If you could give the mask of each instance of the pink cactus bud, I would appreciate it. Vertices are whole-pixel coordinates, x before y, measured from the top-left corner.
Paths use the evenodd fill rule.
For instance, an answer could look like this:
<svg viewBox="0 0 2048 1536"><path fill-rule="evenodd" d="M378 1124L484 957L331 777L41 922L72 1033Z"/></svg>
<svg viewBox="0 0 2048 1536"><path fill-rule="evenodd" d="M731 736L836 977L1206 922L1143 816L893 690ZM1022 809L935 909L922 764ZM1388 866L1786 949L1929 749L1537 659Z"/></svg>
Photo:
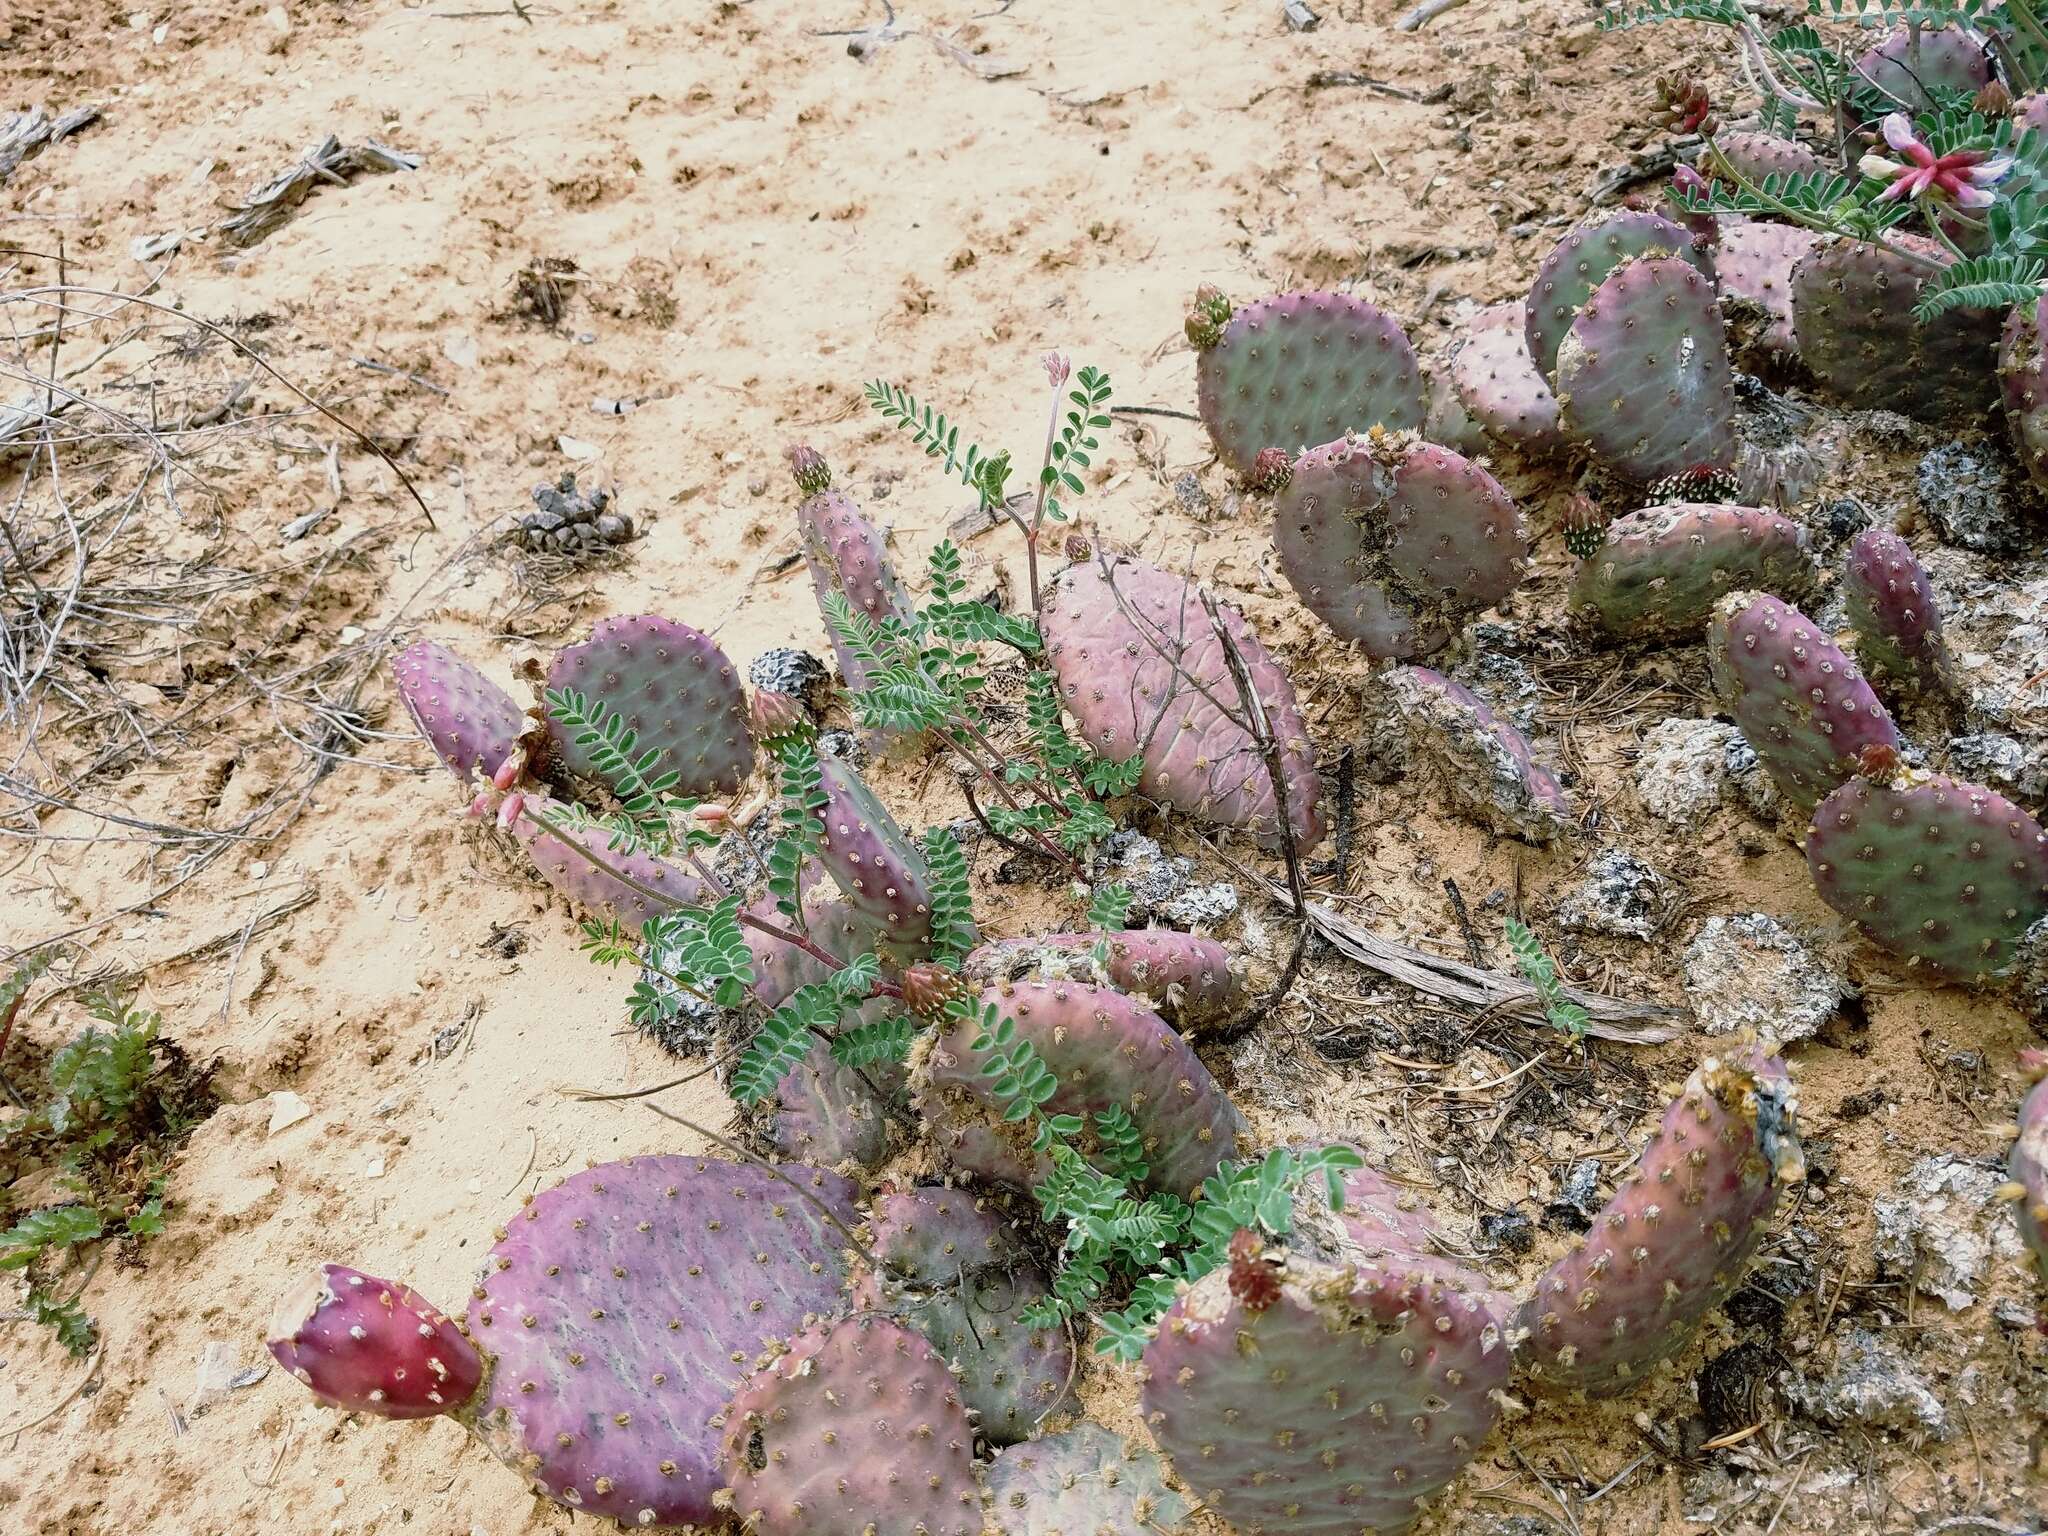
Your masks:
<svg viewBox="0 0 2048 1536"><path fill-rule="evenodd" d="M482 1357L452 1320L404 1286L372 1277L342 1265L329 1263L281 1299L267 1345L276 1359L324 1402L345 1409L405 1420L440 1415L461 1406L477 1391L485 1372Z"/></svg>
<svg viewBox="0 0 2048 1536"><path fill-rule="evenodd" d="M771 741L793 734L803 726L807 717L801 702L790 694L768 689L757 689L752 699L750 711L755 734L761 741Z"/></svg>
<svg viewBox="0 0 2048 1536"><path fill-rule="evenodd" d="M1285 450L1277 447L1267 447L1257 452L1251 472L1246 477L1247 488L1258 494L1276 494L1288 485L1292 472L1292 459Z"/></svg>
<svg viewBox="0 0 2048 1536"><path fill-rule="evenodd" d="M807 496L815 496L828 489L831 483L831 473L822 455L808 445L796 444L789 447L785 453L799 489Z"/></svg>

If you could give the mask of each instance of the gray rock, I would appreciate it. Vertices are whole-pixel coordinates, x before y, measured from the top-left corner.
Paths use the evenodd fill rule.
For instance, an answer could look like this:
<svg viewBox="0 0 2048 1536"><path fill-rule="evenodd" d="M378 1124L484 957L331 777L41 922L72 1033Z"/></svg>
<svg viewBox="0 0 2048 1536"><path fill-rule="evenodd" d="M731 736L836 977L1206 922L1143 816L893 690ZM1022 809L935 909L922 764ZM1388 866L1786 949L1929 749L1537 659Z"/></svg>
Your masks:
<svg viewBox="0 0 2048 1536"><path fill-rule="evenodd" d="M819 756L836 758L845 762L856 770L867 768L869 761L869 752L861 738L852 731L841 729L821 731L816 740L816 749Z"/></svg>
<svg viewBox="0 0 2048 1536"><path fill-rule="evenodd" d="M631 519L622 514L604 513L597 517L594 526L598 535L606 542L617 543L632 538L633 526Z"/></svg>
<svg viewBox="0 0 2048 1536"><path fill-rule="evenodd" d="M1717 721L1674 717L1661 722L1645 735L1634 774L1638 796L1647 810L1662 820L1685 828L1724 803L1741 805L1766 822L1776 819L1776 795L1753 750L1734 726Z"/></svg>
<svg viewBox="0 0 2048 1536"><path fill-rule="evenodd" d="M1622 848L1602 849L1590 862L1584 880L1564 897L1558 908L1559 920L1568 928L1580 932L1643 940L1651 938L1671 909L1674 894L1667 880L1655 869Z"/></svg>
<svg viewBox="0 0 2048 1536"><path fill-rule="evenodd" d="M1134 898L1127 919L1135 927L1155 916L1163 916L1166 907L1190 887L1194 868L1189 858L1165 855L1156 841L1132 829L1124 829L1113 835L1096 856L1095 880L1114 879L1130 889Z"/></svg>
<svg viewBox="0 0 2048 1536"><path fill-rule="evenodd" d="M1158 907L1158 915L1173 926L1190 929L1214 930L1237 913L1242 899L1236 886L1225 882L1189 887Z"/></svg>
<svg viewBox="0 0 2048 1536"><path fill-rule="evenodd" d="M2016 1228L1998 1194L2003 1175L1946 1153L1920 1159L1906 1172L1895 1192L1874 1202L1876 1257L1889 1272L1912 1279L1918 1289L1958 1311L1971 1306L1995 1259L2017 1257L2020 1250Z"/></svg>
<svg viewBox="0 0 2048 1536"><path fill-rule="evenodd" d="M2021 938L2009 976L2010 994L2016 1006L2039 1024L2048 1025L2048 916L2033 923Z"/></svg>
<svg viewBox="0 0 2048 1536"><path fill-rule="evenodd" d="M1952 772L2024 800L2039 800L2048 796L2048 751L2029 747L2013 737L1993 732L1955 737L1949 742L1948 757Z"/></svg>
<svg viewBox="0 0 2048 1536"><path fill-rule="evenodd" d="M1917 486L1920 506L1944 542L1987 553L2014 551L2028 545L2031 518L2021 490L2013 478L2010 456L2001 449L1955 441L1934 448L1920 459Z"/></svg>
<svg viewBox="0 0 2048 1536"><path fill-rule="evenodd" d="M1834 1359L1826 1374L1815 1379L1784 1374L1779 1387L1792 1404L1813 1417L1838 1426L1897 1431L1944 1441L1954 1432L1947 1410L1924 1378L1898 1349L1867 1329L1846 1328L1837 1342Z"/></svg>
<svg viewBox="0 0 2048 1536"><path fill-rule="evenodd" d="M643 968L640 979L647 999L634 1021L639 1032L662 1047L668 1054L678 1057L694 1057L711 1053L728 1012L679 989L671 980L655 971Z"/></svg>
<svg viewBox="0 0 2048 1536"><path fill-rule="evenodd" d="M1191 470L1183 473L1172 483L1172 491L1178 504L1183 511L1199 520L1206 520L1214 510L1213 502L1197 474Z"/></svg>
<svg viewBox="0 0 2048 1536"><path fill-rule="evenodd" d="M1684 953L1684 973L1687 998L1702 1029L1712 1035L1752 1029L1768 1043L1779 1044L1811 1037L1833 1013L1846 993L1844 978L1770 916L1755 913L1708 918Z"/></svg>

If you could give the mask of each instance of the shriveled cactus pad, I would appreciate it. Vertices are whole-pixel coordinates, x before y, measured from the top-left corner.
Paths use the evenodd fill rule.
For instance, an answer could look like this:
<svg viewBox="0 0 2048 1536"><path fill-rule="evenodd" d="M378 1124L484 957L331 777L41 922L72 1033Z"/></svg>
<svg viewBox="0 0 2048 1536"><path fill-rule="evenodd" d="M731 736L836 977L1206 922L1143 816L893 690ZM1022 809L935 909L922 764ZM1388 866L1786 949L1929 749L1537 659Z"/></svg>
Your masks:
<svg viewBox="0 0 2048 1536"><path fill-rule="evenodd" d="M1041 624L1063 702L1092 748L1113 760L1142 754L1141 790L1211 822L1247 827L1265 846L1277 846L1279 824L1268 770L1254 738L1238 721L1244 713L1219 640L1193 582L1136 559L1104 557L1070 566L1051 581L1045 595ZM1290 682L1245 620L1232 607L1217 605L1222 622L1243 658L1280 750L1290 827L1304 850L1321 839L1324 830L1315 755Z"/></svg>
<svg viewBox="0 0 2048 1536"><path fill-rule="evenodd" d="M750 1531L765 1536L981 1536L982 1522L973 1462L973 1437L962 1402L944 1363L920 1335L886 1318L860 1316L805 1328L739 1392L723 1416L721 1463L733 1486L733 1507Z"/></svg>
<svg viewBox="0 0 2048 1536"><path fill-rule="evenodd" d="M401 653L392 663L401 699L414 722L445 766L465 785L479 772L487 779L516 748L525 720L520 708L506 692L465 661L439 644L422 640Z"/></svg>
<svg viewBox="0 0 2048 1536"><path fill-rule="evenodd" d="M1031 979L1097 982L1095 952L1102 949L1101 976L1119 990L1151 1000L1155 1005L1175 1003L1183 1026L1230 1012L1243 1002L1245 989L1240 969L1220 942L1172 930L1142 929L1109 934L1063 933L995 941L981 946L968 956L962 970L972 981L993 982Z"/></svg>
<svg viewBox="0 0 2048 1536"><path fill-rule="evenodd" d="M548 669L549 690L574 690L614 709L636 734L639 750L656 749L655 771L679 773L676 793L698 797L735 791L751 772L754 754L747 698L736 667L710 637L687 625L652 616L606 618L597 625L589 641L562 649ZM603 779L591 752L551 720L558 755L567 766L588 778Z"/></svg>
<svg viewBox="0 0 2048 1536"><path fill-rule="evenodd" d="M595 1167L538 1196L510 1222L491 1254L469 1309L469 1334L496 1359L474 1426L481 1439L549 1498L632 1526L715 1521L718 1431L711 1423L759 1353L841 1304L843 1237L820 1214L814 1200L851 1226L858 1221L852 1184L836 1175L794 1164L784 1170L811 1198L761 1168L680 1156L655 1156Z"/></svg>
<svg viewBox="0 0 2048 1536"><path fill-rule="evenodd" d="M1346 639L1355 640L1375 657L1404 658L1437 649L1448 639L1454 624L1499 602L1520 583L1526 571L1528 545L1515 504L1489 472L1453 451L1403 434L1373 433L1328 442L1301 456L1275 508L1275 537L1283 573L1307 606Z"/></svg>
<svg viewBox="0 0 2048 1536"><path fill-rule="evenodd" d="M1974 980L2000 975L2011 966L2019 939L2032 924L2048 913L2048 834L2034 818L1995 791L1935 774L1899 767L1884 779L1850 778L1819 805L1805 843L1810 871L1821 897L1882 946L1951 977Z"/></svg>
<svg viewBox="0 0 2048 1536"><path fill-rule="evenodd" d="M1291 456L1306 447L1376 426L1398 431L1422 428L1428 404L1421 373L1408 339L1391 316L1364 300L1338 293L1298 292L1266 298L1236 311L1211 345L1197 350L1198 407L1221 459L1241 474L1250 473L1261 450L1276 447Z"/></svg>
<svg viewBox="0 0 2048 1536"><path fill-rule="evenodd" d="M1535 761L1526 737L1462 685L1428 668L1407 666L1390 669L1379 682L1380 696L1386 708L1402 723L1412 749L1436 770L1444 794L1497 832L1541 844L1572 828L1572 809L1554 773Z"/></svg>
<svg viewBox="0 0 2048 1536"><path fill-rule="evenodd" d="M1726 1061L1708 1059L1667 1109L1657 1133L1586 1236L1544 1274L1517 1318L1517 1358L1533 1381L1553 1389L1580 1389L1596 1397L1623 1391L1687 1343L1702 1316L1734 1291L1759 1244L1781 1188L1805 1177L1793 1119L1794 1097L1783 1062L1752 1049Z"/></svg>
<svg viewBox="0 0 2048 1536"><path fill-rule="evenodd" d="M1189 1531L1187 1501L1164 1483L1159 1459L1151 1450L1136 1446L1091 1420L1072 1429L1011 1447L995 1457L985 1474L991 1516L1001 1536L1180 1536Z"/></svg>
<svg viewBox="0 0 2048 1536"><path fill-rule="evenodd" d="M1498 1318L1476 1296L1363 1253L1334 1234L1314 1245L1303 1235L1275 1254L1235 1260L1198 1281L1168 1310L1143 1356L1141 1401L1149 1428L1183 1482L1236 1529L1300 1536L1342 1536L1406 1530L1428 1496L1442 1487L1475 1455L1497 1418L1493 1392L1507 1383L1509 1350Z"/></svg>
<svg viewBox="0 0 2048 1536"><path fill-rule="evenodd" d="M1583 562L1568 592L1573 616L1617 639L1692 638L1704 630L1716 602L1732 591L1753 588L1796 599L1811 589L1819 573L1803 527L1763 508L1690 503L1646 507L1612 522L1598 551Z"/></svg>

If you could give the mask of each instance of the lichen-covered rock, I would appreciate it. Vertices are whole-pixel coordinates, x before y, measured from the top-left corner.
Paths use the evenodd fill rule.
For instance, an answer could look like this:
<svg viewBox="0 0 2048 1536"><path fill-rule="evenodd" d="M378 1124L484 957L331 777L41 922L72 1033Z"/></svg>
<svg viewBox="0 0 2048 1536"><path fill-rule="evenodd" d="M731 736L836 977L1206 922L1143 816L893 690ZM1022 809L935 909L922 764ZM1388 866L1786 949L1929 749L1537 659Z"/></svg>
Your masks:
<svg viewBox="0 0 2048 1536"><path fill-rule="evenodd" d="M1905 1279L1955 1312L1973 1305L1997 1262L2017 1258L2020 1249L1998 1196L2003 1181L1996 1172L1954 1154L1940 1154L1917 1159L1890 1194L1874 1201L1876 1258L1888 1273Z"/></svg>
<svg viewBox="0 0 2048 1536"><path fill-rule="evenodd" d="M1954 1432L1950 1414L1925 1377L1896 1346L1864 1328L1852 1326L1842 1331L1825 1374L1814 1377L1781 1374L1780 1387L1795 1406L1824 1422L1846 1428L1898 1432L1945 1441Z"/></svg>
<svg viewBox="0 0 2048 1536"><path fill-rule="evenodd" d="M1777 796L1755 753L1737 728L1717 721L1673 717L1660 722L1644 735L1634 775L1636 791L1646 810L1659 819L1680 828L1693 828L1699 817L1726 803L1740 804L1766 822L1775 820Z"/></svg>
<svg viewBox="0 0 2048 1536"><path fill-rule="evenodd" d="M1702 1029L1713 1036L1749 1031L1773 1046L1812 1037L1837 1010L1847 993L1846 978L1774 919L1761 913L1710 916L1684 951L1685 997Z"/></svg>
<svg viewBox="0 0 2048 1536"><path fill-rule="evenodd" d="M1632 853L1618 848L1605 848L1589 862L1585 877L1560 902L1558 915L1565 928L1610 937L1647 940L1653 937L1672 908L1675 896L1669 883L1660 873Z"/></svg>
<svg viewBox="0 0 2048 1536"><path fill-rule="evenodd" d="M1916 483L1919 506L1943 542L1987 554L2010 553L2027 547L2033 536L2035 523L2006 457L1975 443L1955 441L1935 447L1920 458Z"/></svg>

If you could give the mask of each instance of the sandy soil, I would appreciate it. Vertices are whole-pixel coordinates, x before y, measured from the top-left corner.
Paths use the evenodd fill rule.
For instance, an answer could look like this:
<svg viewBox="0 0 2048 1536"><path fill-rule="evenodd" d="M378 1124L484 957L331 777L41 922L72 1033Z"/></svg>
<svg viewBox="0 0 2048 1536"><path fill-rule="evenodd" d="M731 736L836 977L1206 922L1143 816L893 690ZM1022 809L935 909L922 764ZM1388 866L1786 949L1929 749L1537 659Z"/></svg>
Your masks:
<svg viewBox="0 0 2048 1536"><path fill-rule="evenodd" d="M0 21L1 106L104 104L105 121L25 164L0 194L9 288L69 279L134 292L233 330L283 375L395 452L432 522L385 463L269 374L166 314L88 376L175 422L252 380L176 510L153 498L120 550L156 575L243 571L115 663L108 682L164 739L88 780L83 803L188 828L228 828L261 811L246 843L180 842L50 806L11 812L0 882L0 949L72 935L64 981L132 972L188 1050L221 1060L226 1099L176 1165L168 1232L98 1273L85 1298L104 1335L89 1372L23 1323L0 1330L0 1527L33 1532L525 1532L568 1527L452 1426L342 1422L278 1372L237 1391L199 1390L202 1356L258 1365L271 1301L313 1257L341 1257L457 1305L495 1224L526 1193L592 1161L694 1144L638 1105L575 1103L562 1088L643 1086L681 1069L624 1026L618 995L581 960L567 912L457 810L377 671L357 702L379 731L328 773L284 734L312 729L303 696L248 683L422 635L452 642L499 676L607 612L663 611L713 629L735 658L823 638L794 546L780 448L799 435L823 448L916 568L963 502L863 408L864 379L899 379L1028 458L1043 424L1038 352L1057 345L1110 371L1121 403L1189 409L1194 371L1179 320L1198 280L1247 296L1295 285L1345 285L1392 308L1427 351L1465 304L1515 295L1599 172L1648 142L1648 83L1671 41L1598 38L1588 9L1554 0L1480 0L1412 38L1384 30L1401 6L1327 3L1320 31L1292 36L1269 1L1148 7L991 0L898 10L903 35L851 57L841 30L879 24L861 5L620 0L479 16L393 3L194 4L136 13L58 0ZM2041 1394L2032 1343L1992 1315L1995 1294L2032 1304L2011 1269L1955 1314L1875 1266L1870 1207L1924 1153L2000 1157L2026 1026L1999 1005L1936 989L1843 942L1866 993L1859 1013L1798 1053L1817 1178L1768 1251L1791 1299L1777 1328L1722 1322L1672 1372L1617 1405L1516 1415L1430 1530L1687 1531L1713 1491L1721 1531L1903 1531L1972 1511L2026 1524ZM1476 1032L1387 982L1323 959L1287 1006L1216 1066L1269 1133L1348 1132L1424 1189L1460 1233L1514 1201L1538 1211L1574 1160L1619 1162L1705 1043L1598 1048L1586 1064L1524 1031ZM1360 787L1357 843L1339 904L1387 936L1461 953L1442 881L1466 893L1497 965L1500 900L1519 901L1540 927L1600 840L1625 841L1680 882L1684 907L1654 944L1556 938L1567 969L1615 992L1676 999L1681 942L1707 914L1764 910L1836 935L1793 850L1731 808L1678 836L1642 815L1625 772L1647 724L1704 710L1697 650L1629 662L1539 656L1539 719L1602 825L1589 844L1544 853L1487 840L1415 783ZM1240 509L1190 422L1124 418L1085 505L1099 534L1213 580L1243 604L1295 672L1327 757L1359 734L1358 663L1333 648L1278 580L1259 518ZM1853 1322L1921 1360L1963 1432L1940 1444L1823 1428L1773 1406L1738 1444L1702 1451L1693 1378L1705 1356L1754 1337L1799 1369ZM648 533L610 567L537 587L488 533L565 467L607 484ZM320 189L279 232L247 251L202 239L144 266L131 241L206 224L329 132L420 153L421 169ZM49 794L124 737L105 711L52 708L15 771ZM16 1047L36 1062L79 1025L76 997L45 986ZM905 820L955 816L945 779L911 766L883 782ZM519 273L547 258L571 262L554 325L523 311ZM987 885L983 926L1003 932L1058 905ZM1362 1059L1332 1066L1308 1039L1384 1020ZM1533 1253L1490 1261L1523 1284L1564 1240L1544 1230ZM1556 569L1514 599L1518 618L1556 609ZM1013 552L993 534L969 547L977 585ZM681 1113L723 1117L703 1082L670 1096ZM1278 913L1257 907L1237 940L1274 942ZM1131 1422L1116 1383L1088 1381L1105 1415ZM1560 486L1529 475L1512 483L1539 510ZM1384 88L1309 85L1318 70L1370 77ZM273 1135L278 1091L312 1112ZM285 524L326 509L312 534L281 544ZM594 415L593 400L640 398L631 415ZM1206 511L1171 489L1192 470ZM49 313L11 304L17 335ZM218 854L182 885L195 846Z"/></svg>

